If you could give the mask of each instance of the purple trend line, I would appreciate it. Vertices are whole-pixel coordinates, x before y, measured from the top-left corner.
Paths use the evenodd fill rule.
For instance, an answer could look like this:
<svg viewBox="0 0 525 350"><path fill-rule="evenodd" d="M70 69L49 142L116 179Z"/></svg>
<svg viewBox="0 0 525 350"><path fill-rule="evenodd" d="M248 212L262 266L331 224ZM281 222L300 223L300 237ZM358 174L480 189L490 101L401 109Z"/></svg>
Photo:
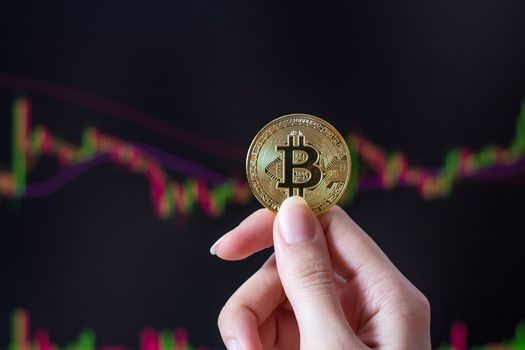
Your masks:
<svg viewBox="0 0 525 350"><path fill-rule="evenodd" d="M506 165L498 165L484 168L473 174L467 175L463 179L482 181L487 181L497 179L513 177L525 173L525 158L512 164ZM385 189L379 176L375 175L372 175L361 178L358 185L358 192L366 192L368 191ZM432 174L435 174L438 169L428 171Z"/></svg>
<svg viewBox="0 0 525 350"><path fill-rule="evenodd" d="M510 165L498 165L486 168L474 174L467 177L474 180L491 180L497 178L506 178L515 176L521 173L525 172L525 158L523 158Z"/></svg>
<svg viewBox="0 0 525 350"><path fill-rule="evenodd" d="M219 185L228 180L226 177L204 166L168 153L150 145L135 143L135 147L139 148L147 157L158 160L165 168L175 172L179 172L189 176L195 177L205 182L215 185ZM103 154L90 159L84 162L68 167L49 179L40 182L29 184L24 195L25 198L37 198L49 195L53 193L70 182L75 178L88 171L100 164L112 160L109 155Z"/></svg>
<svg viewBox="0 0 525 350"><path fill-rule="evenodd" d="M108 155L100 155L85 162L66 168L52 178L41 182L29 184L24 194L24 198L38 198L52 194L75 178L88 171L100 164L112 160ZM137 144L139 148L144 149L154 158L159 159L162 164L172 171L179 171L192 176L199 177L203 180L205 179L212 183L217 184L223 183L227 178L203 166L167 153L148 145L141 145ZM475 174L469 175L467 178L475 180L490 180L511 177L525 173L525 159L508 166L495 166L484 169ZM358 191L360 193L375 190L384 189L379 176L375 175L365 177L359 180Z"/></svg>
<svg viewBox="0 0 525 350"><path fill-rule="evenodd" d="M193 162L168 153L160 149L150 145L138 143L133 143L137 148L141 149L143 153L151 157L159 160L166 168L175 172L179 172L199 178L201 180L214 185L218 185L223 183L228 180L225 176L198 163Z"/></svg>
<svg viewBox="0 0 525 350"><path fill-rule="evenodd" d="M22 197L30 199L43 197L53 193L73 180L89 170L100 164L110 160L109 155L100 155L82 163L68 167L49 179L40 182L29 184L26 188L26 190Z"/></svg>
<svg viewBox="0 0 525 350"><path fill-rule="evenodd" d="M375 175L376 176L367 176L360 179L359 180L357 187L357 192L362 193L360 192L365 192L369 191L382 189L383 187L382 183L379 176Z"/></svg>

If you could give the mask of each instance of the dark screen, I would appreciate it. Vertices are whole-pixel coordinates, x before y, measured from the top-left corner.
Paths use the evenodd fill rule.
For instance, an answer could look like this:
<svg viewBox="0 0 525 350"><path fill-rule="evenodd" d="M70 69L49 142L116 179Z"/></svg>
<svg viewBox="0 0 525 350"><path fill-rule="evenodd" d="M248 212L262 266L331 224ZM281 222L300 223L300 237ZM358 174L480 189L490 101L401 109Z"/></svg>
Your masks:
<svg viewBox="0 0 525 350"><path fill-rule="evenodd" d="M281 115L299 112L321 116L346 135L359 135L382 149L387 156L402 151L410 165L434 172L443 167L451 150L464 148L476 153L491 146L512 147L519 136L517 122L525 92L525 3L521 1L349 2L309 5L304 3L195 1L189 2L6 2L0 7L0 173L10 174L14 167L12 105L18 101L31 102L32 127L42 126L70 145L81 145L84 130L89 128L170 159L166 173L179 184L203 183L210 190L225 180L246 183L244 157L252 138L263 125ZM193 345L223 348L215 319L230 294L264 262L270 250L241 262L224 262L208 254L211 244L261 205L253 197L246 202L228 200L223 211L210 216L199 204L162 219L152 203L151 184L146 177L109 158L75 168L46 154L27 158L27 187L50 180L54 186L34 197L22 192L0 197L0 347L5 348L9 341L10 315L19 307L31 313L31 327L48 329L52 341L63 347L87 327L95 331L97 344L139 348L139 333L146 325L156 330L184 327ZM363 188L344 207L431 302L433 347L449 341L449 327L458 319L468 326L469 346L513 338L516 325L525 317L524 282L525 274L524 168L521 154L505 164L453 181L450 193L426 199L417 188L403 186ZM357 158L360 179L378 175L365 159Z"/></svg>

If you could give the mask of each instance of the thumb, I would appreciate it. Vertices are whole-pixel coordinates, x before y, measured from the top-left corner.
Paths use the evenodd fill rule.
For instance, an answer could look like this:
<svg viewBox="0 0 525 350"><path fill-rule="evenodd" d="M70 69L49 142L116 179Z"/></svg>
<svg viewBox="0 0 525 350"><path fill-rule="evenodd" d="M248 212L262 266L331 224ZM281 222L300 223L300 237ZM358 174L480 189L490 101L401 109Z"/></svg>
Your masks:
<svg viewBox="0 0 525 350"><path fill-rule="evenodd" d="M325 348L334 349L353 348L352 345L357 345L357 340L346 319L337 292L325 237L320 224L317 218L302 197L294 196L283 201L274 224L274 244L277 269L286 294L291 304L297 320L300 333L301 349L318 349Z"/></svg>

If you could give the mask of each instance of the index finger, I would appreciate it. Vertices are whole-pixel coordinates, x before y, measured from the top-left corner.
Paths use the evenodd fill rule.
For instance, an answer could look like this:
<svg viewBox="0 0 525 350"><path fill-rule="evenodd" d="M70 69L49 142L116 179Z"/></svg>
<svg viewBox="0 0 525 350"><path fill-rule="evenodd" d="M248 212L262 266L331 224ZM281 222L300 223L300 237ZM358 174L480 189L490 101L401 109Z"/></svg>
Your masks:
<svg viewBox="0 0 525 350"><path fill-rule="evenodd" d="M398 271L395 267L376 244L348 215L343 209L336 205L320 215L319 219L326 235L327 242L335 271L348 280L355 276L356 271L360 271L365 266L369 269L374 268L392 271ZM276 214L267 209L260 209L249 216L236 227L218 240L211 249L212 253L226 260L239 260L250 256L257 252L273 246L273 222Z"/></svg>
<svg viewBox="0 0 525 350"><path fill-rule="evenodd" d="M210 253L219 257L225 260L240 260L252 255L257 252L273 246L273 225L276 214L267 209L259 209L253 213L244 220L235 228L221 237L210 249Z"/></svg>

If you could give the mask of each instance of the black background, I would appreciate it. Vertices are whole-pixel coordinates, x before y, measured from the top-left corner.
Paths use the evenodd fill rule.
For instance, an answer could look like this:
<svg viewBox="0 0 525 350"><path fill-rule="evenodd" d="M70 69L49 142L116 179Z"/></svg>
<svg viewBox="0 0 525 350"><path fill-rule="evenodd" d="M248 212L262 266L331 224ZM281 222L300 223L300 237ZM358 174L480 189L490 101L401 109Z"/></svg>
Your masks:
<svg viewBox="0 0 525 350"><path fill-rule="evenodd" d="M343 133L359 131L388 150L405 150L412 164L437 167L450 147L464 146L477 150L489 143L508 145L513 137L521 100L525 95L525 3L521 1L456 1L425 2L404 0L393 2L294 3L193 1L189 2L6 2L0 5L0 71L60 83L138 108L179 127L245 150L259 128L274 117L298 111L325 117ZM183 326L188 329L192 344L222 347L215 320L225 299L263 262L269 251L244 262L225 263L208 254L209 245L259 206L254 200L249 206L229 205L224 217L212 220L199 211L185 218L157 220L150 203L147 180L106 163L85 174L52 196L37 200L0 201L0 346L6 347L9 315L19 305L30 310L34 324L49 329L53 341L63 345L86 327L96 330L98 344L117 344L137 348L139 331L146 324L157 328ZM436 346L447 340L449 326L457 318L468 323L470 344L510 338L518 321L525 318L523 293L525 237L523 176L487 182L462 181L449 198L424 202L413 188L360 194L347 211L379 244L400 269L432 301L432 342ZM149 143L177 155L205 164L228 176L243 177L244 161L219 158L173 139L87 108L28 92L33 104L33 122L47 125L56 134L78 144L82 130L89 125L127 140ZM0 166L10 165L10 103L22 90L0 88ZM44 179L58 170L54 160L42 161L29 180Z"/></svg>

